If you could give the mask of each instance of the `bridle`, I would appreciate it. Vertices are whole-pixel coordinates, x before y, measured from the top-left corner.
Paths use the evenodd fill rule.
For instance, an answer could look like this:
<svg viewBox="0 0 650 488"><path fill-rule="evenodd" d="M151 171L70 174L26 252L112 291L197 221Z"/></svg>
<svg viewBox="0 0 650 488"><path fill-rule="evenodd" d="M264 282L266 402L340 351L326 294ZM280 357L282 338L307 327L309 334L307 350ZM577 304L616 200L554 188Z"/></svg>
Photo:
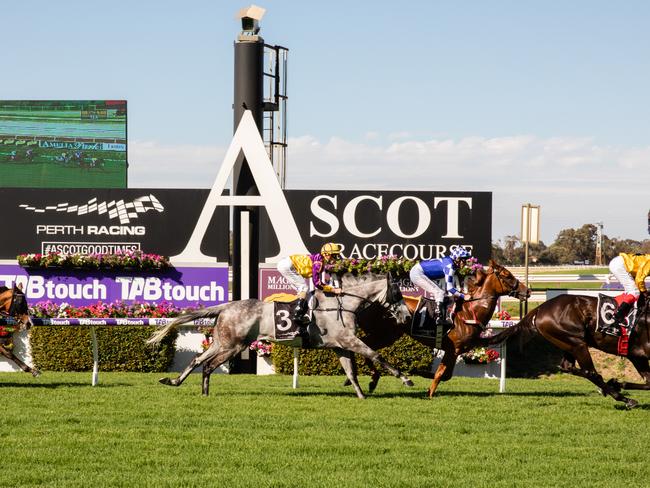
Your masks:
<svg viewBox="0 0 650 488"><path fill-rule="evenodd" d="M506 295L512 297L521 299L520 292L519 294L518 290L521 284L520 280L513 275L512 276L515 280L511 290ZM501 286L503 290L506 290L505 282L503 278L499 274L502 270L500 269L498 274L493 268L492 271L495 275Z"/></svg>
<svg viewBox="0 0 650 488"><path fill-rule="evenodd" d="M25 301L25 296L23 292L14 288L12 292L11 300L8 311L0 310L0 316L17 320L17 316L23 308ZM22 322L21 325L25 325Z"/></svg>
<svg viewBox="0 0 650 488"><path fill-rule="evenodd" d="M508 286L505 280L500 274L502 270L496 271L492 266L487 274L494 274L504 292L503 294L494 296L484 296L470 299L466 299L465 302L469 302L492 298L495 299L505 295L520 299L521 301L524 297L518 291L519 287L521 284L520 280L513 275L512 276L515 280L509 291L508 290L509 284Z"/></svg>

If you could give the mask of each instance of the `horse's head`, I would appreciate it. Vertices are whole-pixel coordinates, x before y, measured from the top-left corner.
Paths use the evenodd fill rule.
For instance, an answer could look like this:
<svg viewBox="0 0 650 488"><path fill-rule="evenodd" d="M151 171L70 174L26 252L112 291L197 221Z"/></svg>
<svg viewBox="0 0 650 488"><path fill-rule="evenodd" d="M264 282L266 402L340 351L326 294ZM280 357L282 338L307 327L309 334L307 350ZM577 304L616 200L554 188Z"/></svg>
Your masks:
<svg viewBox="0 0 650 488"><path fill-rule="evenodd" d="M490 259L488 270L477 270L473 281L473 285L497 296L508 295L517 298L522 301L530 297L531 290L518 280L509 270Z"/></svg>
<svg viewBox="0 0 650 488"><path fill-rule="evenodd" d="M32 325L32 321L29 315L28 305L26 297L24 293L22 284L14 285L13 289L8 289L3 293L6 299L2 303L2 312L8 316L14 318L21 328Z"/></svg>
<svg viewBox="0 0 650 488"><path fill-rule="evenodd" d="M385 300L389 310L399 324L406 324L410 322L412 315L405 301L400 288L398 282L394 281L392 276L389 272L386 277L387 291Z"/></svg>

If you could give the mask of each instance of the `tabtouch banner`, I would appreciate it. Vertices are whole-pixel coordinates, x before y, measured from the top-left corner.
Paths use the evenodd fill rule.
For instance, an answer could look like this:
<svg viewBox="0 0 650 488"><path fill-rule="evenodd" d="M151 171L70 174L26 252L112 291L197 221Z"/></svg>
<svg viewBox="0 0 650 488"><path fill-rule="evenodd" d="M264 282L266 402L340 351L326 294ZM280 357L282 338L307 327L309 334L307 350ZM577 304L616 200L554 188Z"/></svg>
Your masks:
<svg viewBox="0 0 650 488"><path fill-rule="evenodd" d="M185 248L207 199L209 190L154 189L1 189L0 193L3 203L3 237L0 241L0 259L15 259L18 254L55 252L88 254L97 253L113 253L119 250L136 250L169 256L177 255ZM205 257L215 257L214 261L228 262L228 240L229 228L227 207L217 207L212 214L207 230L201 239L201 251Z"/></svg>
<svg viewBox="0 0 650 488"><path fill-rule="evenodd" d="M401 256L414 260L440 258L455 246L461 245L472 250L474 255L481 261L486 262L491 254L492 192L437 192L310 190L285 190L284 194L303 242L311 252L316 252L324 242L332 241L343 245L345 257L372 259L386 254ZM276 236L270 223L266 220L262 229L261 250L260 255L264 258L276 255L278 248Z"/></svg>
<svg viewBox="0 0 650 488"><path fill-rule="evenodd" d="M100 270L94 271L62 269L43 269L27 270L17 265L0 265L0 285L13 286L14 282L22 285L30 305L40 302L48 301L60 304L65 302L77 306L94 304L100 301L106 303L117 301L129 303L140 302L171 302L178 307L217 305L228 301L228 267L179 267L162 271L114 271Z"/></svg>

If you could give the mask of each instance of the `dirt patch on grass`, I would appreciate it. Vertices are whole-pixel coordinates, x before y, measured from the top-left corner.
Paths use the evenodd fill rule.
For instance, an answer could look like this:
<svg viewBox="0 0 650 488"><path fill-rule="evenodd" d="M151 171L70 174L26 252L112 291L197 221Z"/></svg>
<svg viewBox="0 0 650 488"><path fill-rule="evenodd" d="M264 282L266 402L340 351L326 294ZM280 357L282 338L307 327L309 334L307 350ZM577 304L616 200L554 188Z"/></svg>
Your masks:
<svg viewBox="0 0 650 488"><path fill-rule="evenodd" d="M595 349L590 349L590 352L594 361L595 366L604 379L615 378L622 380L638 382L644 382L630 361L624 358L607 354Z"/></svg>

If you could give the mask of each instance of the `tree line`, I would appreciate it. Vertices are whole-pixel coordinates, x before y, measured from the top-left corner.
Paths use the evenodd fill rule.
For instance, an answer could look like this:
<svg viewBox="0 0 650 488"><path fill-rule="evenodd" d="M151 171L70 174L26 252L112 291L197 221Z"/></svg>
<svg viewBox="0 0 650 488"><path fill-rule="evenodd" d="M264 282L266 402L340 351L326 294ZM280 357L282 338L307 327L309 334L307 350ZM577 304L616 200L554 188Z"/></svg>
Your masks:
<svg viewBox="0 0 650 488"><path fill-rule="evenodd" d="M595 264L597 241L597 226L592 224L586 224L577 229L570 228L560 231L555 241L548 246L541 241L537 244L529 246L529 263L535 265ZM507 265L524 265L525 255L524 245L518 236L511 235L492 243L492 256L497 262ZM602 239L602 264L607 265L611 259L622 252L631 253L650 253L650 239L639 241L628 239L610 238L603 234Z"/></svg>

